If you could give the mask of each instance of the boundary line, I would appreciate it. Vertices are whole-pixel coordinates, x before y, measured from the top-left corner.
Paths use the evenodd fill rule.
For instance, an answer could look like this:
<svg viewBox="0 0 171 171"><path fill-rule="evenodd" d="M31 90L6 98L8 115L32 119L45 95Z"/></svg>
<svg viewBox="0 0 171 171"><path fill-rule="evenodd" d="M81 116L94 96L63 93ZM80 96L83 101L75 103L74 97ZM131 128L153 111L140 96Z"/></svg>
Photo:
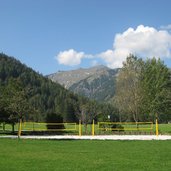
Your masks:
<svg viewBox="0 0 171 171"><path fill-rule="evenodd" d="M20 139L37 139L58 140L171 140L171 135L158 135L160 136L152 135L113 135L97 136L83 136L75 135L77 136L72 135L62 136L56 135L54 136L21 136ZM0 139L5 138L18 139L18 136L0 136Z"/></svg>

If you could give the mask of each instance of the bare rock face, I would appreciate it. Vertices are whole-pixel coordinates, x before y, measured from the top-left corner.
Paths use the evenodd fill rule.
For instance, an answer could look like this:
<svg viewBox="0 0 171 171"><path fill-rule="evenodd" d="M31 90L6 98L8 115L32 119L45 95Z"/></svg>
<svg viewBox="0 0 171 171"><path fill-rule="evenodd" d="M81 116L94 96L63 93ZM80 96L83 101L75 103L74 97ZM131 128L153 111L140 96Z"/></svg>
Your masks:
<svg viewBox="0 0 171 171"><path fill-rule="evenodd" d="M115 90L115 79L119 70L120 69L111 69L105 66L101 65L98 66L86 69L82 69L82 68L76 70L68 71L60 71L56 73L49 75L48 78L55 82L57 82L62 85L66 88L76 93L99 101L110 100L111 97L113 97Z"/></svg>

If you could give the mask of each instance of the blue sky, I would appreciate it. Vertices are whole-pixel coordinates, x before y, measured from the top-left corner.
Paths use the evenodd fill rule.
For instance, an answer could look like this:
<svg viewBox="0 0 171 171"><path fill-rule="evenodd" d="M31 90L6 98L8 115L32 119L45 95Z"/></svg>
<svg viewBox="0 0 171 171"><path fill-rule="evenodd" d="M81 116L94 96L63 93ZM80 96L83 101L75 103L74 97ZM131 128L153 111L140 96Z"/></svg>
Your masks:
<svg viewBox="0 0 171 171"><path fill-rule="evenodd" d="M120 67L123 61L129 53L133 53L143 58L155 56L160 57L164 60L165 64L171 67L171 14L170 10L171 4L171 0L143 0L139 1L135 0L0 0L0 51L8 55L13 56L35 70L45 75L56 72L59 70L68 70L83 67L90 67L99 64L103 64L113 68Z"/></svg>

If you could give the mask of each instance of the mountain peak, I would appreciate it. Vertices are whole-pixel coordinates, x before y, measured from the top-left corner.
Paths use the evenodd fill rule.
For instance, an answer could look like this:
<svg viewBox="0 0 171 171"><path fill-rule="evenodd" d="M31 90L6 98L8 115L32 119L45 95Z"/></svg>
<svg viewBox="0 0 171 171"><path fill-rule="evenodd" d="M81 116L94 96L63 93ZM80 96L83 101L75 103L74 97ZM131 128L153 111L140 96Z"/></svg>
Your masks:
<svg viewBox="0 0 171 171"><path fill-rule="evenodd" d="M97 65L90 68L104 69L110 69L106 66L101 64L99 65Z"/></svg>
<svg viewBox="0 0 171 171"><path fill-rule="evenodd" d="M112 95L114 90L113 91L114 83L114 78L116 75L118 71L118 70L108 68L107 66L102 65L98 65L93 67L87 68L80 68L76 70L75 70L60 72L53 74L49 75L48 78L55 82L57 82L62 85L66 88L71 90L76 93L87 96L87 97L92 98L98 100L98 99L103 100L107 97L108 99L109 94ZM108 95L107 94L108 91Z"/></svg>

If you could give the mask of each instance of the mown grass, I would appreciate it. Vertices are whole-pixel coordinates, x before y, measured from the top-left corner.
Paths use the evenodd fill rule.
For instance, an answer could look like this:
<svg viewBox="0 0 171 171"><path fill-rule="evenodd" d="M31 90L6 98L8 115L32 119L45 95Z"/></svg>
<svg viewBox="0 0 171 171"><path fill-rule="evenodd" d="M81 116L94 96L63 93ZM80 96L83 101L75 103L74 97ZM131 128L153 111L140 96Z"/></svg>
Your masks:
<svg viewBox="0 0 171 171"><path fill-rule="evenodd" d="M59 140L26 140L6 139L0 139L0 170L5 171L25 171L29 170L34 171L61 171L74 170L78 171L81 170L92 171L96 170L101 171L164 171L169 171L171 167L171 141L109 141L75 140Z"/></svg>
<svg viewBox="0 0 171 171"><path fill-rule="evenodd" d="M162 134L171 134L171 123L167 124L159 124L159 133Z"/></svg>

